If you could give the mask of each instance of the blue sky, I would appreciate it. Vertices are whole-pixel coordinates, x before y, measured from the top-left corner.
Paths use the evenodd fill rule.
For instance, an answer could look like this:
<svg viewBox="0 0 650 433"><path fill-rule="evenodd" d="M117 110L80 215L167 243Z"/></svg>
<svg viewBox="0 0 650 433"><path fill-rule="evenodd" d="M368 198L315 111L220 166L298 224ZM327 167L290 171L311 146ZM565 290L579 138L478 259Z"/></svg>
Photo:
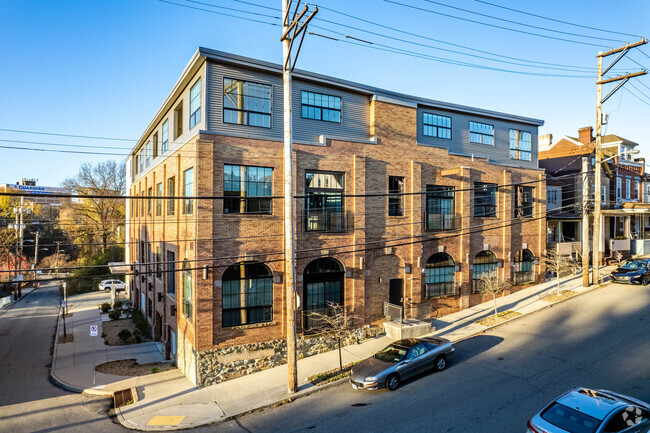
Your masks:
<svg viewBox="0 0 650 433"><path fill-rule="evenodd" d="M590 30L526 16L475 0L384 0L362 1L325 0L315 3L322 7L310 31L339 38L338 42L315 36L306 37L297 67L408 94L543 119L547 124L539 132L575 136L579 127L595 124L596 85L595 72L597 52L622 43L592 39L601 37L634 42L640 38ZM0 78L2 93L0 100L0 129L9 129L132 139L138 139L199 45L279 63L281 58L280 28L152 0L22 1L0 0ZM650 37L650 2L643 0L623 0L616 2L597 0L544 1L488 0L492 3L578 24ZM0 183L14 182L24 178L39 178L39 184L54 186L77 172L79 164L123 157L1 149ZM455 54L369 34L365 30L426 45L478 55L484 55L370 24L380 24L421 36L524 60L592 68L588 78L543 77L467 67L387 52L380 44L458 62L478 64L495 68L551 74L586 75L544 67L536 69ZM622 89L603 106L611 116L607 131L640 143L642 156L650 156L650 150L646 131L650 110L650 100L636 89L650 96L650 74L625 86L645 102ZM126 153L132 142L81 139L0 131L0 146L116 153ZM248 2L277 9L273 11L234 0L168 0L178 4L271 22L275 19L252 13L279 16L280 0L252 0ZM551 36L603 45L590 46L507 31L441 15L441 13ZM522 26L448 8L445 4L526 24ZM61 147L11 142L5 139L101 147L97 148ZM626 58L615 68L620 72L635 72L641 68ZM343 42L345 34L376 43L358 46ZM650 69L650 58L634 50L629 57ZM588 35L592 38L561 34L557 31ZM650 56L650 44L641 49ZM217 9L205 4L240 10ZM531 25L551 30L533 29ZM366 19L366 23L350 17Z"/></svg>

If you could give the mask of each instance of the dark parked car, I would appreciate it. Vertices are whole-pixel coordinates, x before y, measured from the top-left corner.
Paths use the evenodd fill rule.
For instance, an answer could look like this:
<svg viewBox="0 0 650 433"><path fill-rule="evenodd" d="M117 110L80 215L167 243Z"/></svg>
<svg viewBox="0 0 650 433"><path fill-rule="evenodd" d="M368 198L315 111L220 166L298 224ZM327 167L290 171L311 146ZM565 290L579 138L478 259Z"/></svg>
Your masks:
<svg viewBox="0 0 650 433"><path fill-rule="evenodd" d="M620 264L611 274L611 281L615 283L625 283L647 285L650 281L650 267L647 259L641 259L639 260L627 260Z"/></svg>
<svg viewBox="0 0 650 433"><path fill-rule="evenodd" d="M398 340L353 367L350 376L350 383L354 389L373 389L386 388L392 391L397 389L403 380L433 368L437 371L443 370L455 351L450 341L443 338L430 337L418 339L414 338Z"/></svg>

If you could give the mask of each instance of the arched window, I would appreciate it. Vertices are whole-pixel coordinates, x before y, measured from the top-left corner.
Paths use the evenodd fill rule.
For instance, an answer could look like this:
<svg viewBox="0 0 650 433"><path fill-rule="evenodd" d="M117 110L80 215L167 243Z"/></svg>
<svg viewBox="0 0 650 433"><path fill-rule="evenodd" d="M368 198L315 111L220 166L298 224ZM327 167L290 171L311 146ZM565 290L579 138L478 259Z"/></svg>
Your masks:
<svg viewBox="0 0 650 433"><path fill-rule="evenodd" d="M448 253L440 252L432 255L425 264L425 296L429 298L456 294L456 290L454 277L455 273L455 264L453 259Z"/></svg>
<svg viewBox="0 0 650 433"><path fill-rule="evenodd" d="M480 290L480 282L481 278L491 276L496 276L497 272L497 257L492 251L485 250L478 253L474 259L473 266L473 292L477 294Z"/></svg>
<svg viewBox="0 0 650 433"><path fill-rule="evenodd" d="M522 249L516 253L514 262L513 277L513 285L522 284L532 282L534 282L536 278L533 268L534 262L534 255L529 249Z"/></svg>
<svg viewBox="0 0 650 433"><path fill-rule="evenodd" d="M183 298L182 309L183 313L188 319L192 320L193 314L193 280L191 267L189 262L187 259L183 261L182 267L183 271L182 273L183 285Z"/></svg>
<svg viewBox="0 0 650 433"><path fill-rule="evenodd" d="M273 280L271 270L264 263L250 262L232 265L225 270L222 280L222 319L223 327L265 322L272 321L273 299Z"/></svg>
<svg viewBox="0 0 650 433"><path fill-rule="evenodd" d="M343 305L343 284L345 275L342 264L337 260L330 258L320 258L309 263L305 269L304 274L304 329L306 330L318 326L310 316L310 312L317 312L323 314L329 314L328 307L330 303Z"/></svg>

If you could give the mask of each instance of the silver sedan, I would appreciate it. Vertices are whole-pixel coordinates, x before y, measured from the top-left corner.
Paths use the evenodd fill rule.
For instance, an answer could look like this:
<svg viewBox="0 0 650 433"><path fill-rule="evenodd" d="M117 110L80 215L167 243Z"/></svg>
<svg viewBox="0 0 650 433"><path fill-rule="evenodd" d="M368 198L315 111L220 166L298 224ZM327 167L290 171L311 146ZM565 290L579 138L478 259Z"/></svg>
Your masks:
<svg viewBox="0 0 650 433"><path fill-rule="evenodd" d="M386 388L392 391L397 389L402 381L432 368L439 371L444 369L455 350L450 341L442 338L430 337L418 339L414 338L399 340L389 345L372 356L366 359L352 368L350 376L350 383L354 389L373 389Z"/></svg>

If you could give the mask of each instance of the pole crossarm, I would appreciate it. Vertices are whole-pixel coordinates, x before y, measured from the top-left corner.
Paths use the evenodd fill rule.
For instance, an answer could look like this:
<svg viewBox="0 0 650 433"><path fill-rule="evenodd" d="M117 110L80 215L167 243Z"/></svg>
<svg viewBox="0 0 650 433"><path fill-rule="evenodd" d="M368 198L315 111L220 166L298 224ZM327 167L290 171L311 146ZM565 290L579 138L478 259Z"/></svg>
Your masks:
<svg viewBox="0 0 650 433"><path fill-rule="evenodd" d="M648 42L646 38L643 38L639 41L634 43L628 44L622 47L610 50L610 51L604 53L600 53L595 57L606 57L619 52L642 45L647 44L647 41Z"/></svg>
<svg viewBox="0 0 650 433"><path fill-rule="evenodd" d="M627 77L622 81L613 89L601 100L601 104L603 104L619 89L626 83L629 81L630 77Z"/></svg>
<svg viewBox="0 0 650 433"><path fill-rule="evenodd" d="M638 72L630 74L623 75L603 80L599 80L595 83L600 85L627 79L632 78L637 76L646 75L647 71L643 70Z"/></svg>

